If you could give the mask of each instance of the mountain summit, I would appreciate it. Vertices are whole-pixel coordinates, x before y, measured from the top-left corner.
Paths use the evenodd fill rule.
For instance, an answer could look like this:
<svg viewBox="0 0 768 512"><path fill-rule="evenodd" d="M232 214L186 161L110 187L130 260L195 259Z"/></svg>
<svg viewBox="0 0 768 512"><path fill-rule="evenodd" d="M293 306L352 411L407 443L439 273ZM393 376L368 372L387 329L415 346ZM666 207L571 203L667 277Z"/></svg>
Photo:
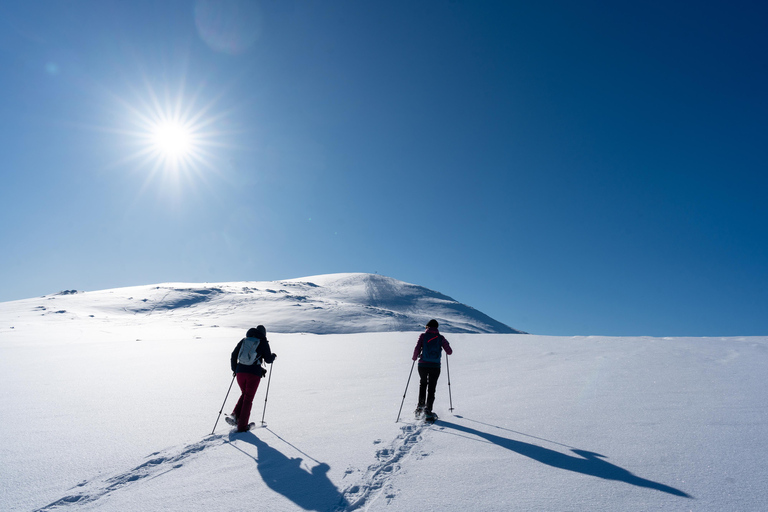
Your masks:
<svg viewBox="0 0 768 512"><path fill-rule="evenodd" d="M351 274L333 274L301 278L281 282L287 285L302 286L307 297L325 302L326 306L341 313L351 329L346 331L342 325L337 325L336 332L423 331L428 319L434 318L439 321L441 330L448 332L481 333L524 333L508 326L471 307L433 290L376 274L355 273Z"/></svg>
<svg viewBox="0 0 768 512"><path fill-rule="evenodd" d="M115 318L130 315L134 321L146 316L148 320L161 316L178 321L193 321L202 326L208 318L216 318L217 326L243 328L263 323L270 332L329 334L404 331L421 331L430 318L439 320L441 332L454 333L521 333L473 308L435 291L380 275L360 273L346 273L315 276L278 281L193 284L187 283L169 283L87 292L65 291L55 295L3 304L0 308L13 307L20 313L25 310L35 315L54 315L58 318ZM29 308L22 307L29 302Z"/></svg>

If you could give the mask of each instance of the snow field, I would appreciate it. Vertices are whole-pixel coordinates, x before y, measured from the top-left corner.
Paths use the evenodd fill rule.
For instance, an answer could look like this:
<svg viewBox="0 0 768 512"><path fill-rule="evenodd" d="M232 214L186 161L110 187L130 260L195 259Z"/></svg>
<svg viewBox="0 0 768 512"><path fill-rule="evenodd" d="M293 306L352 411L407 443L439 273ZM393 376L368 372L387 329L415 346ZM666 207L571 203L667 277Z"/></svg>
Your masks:
<svg viewBox="0 0 768 512"><path fill-rule="evenodd" d="M435 409L442 419L429 427L412 420L419 377L414 369L400 423L394 423L411 366L410 358L418 333L375 333L334 335L268 334L277 359L272 368L265 428L234 436L222 417L213 436L209 436L230 382L229 355L244 331L224 327L216 328L161 318L148 324L116 319L97 323L66 319L0 330L0 434L2 510L194 511L260 509L274 511L333 510L499 510L766 510L768 498L764 483L768 421L765 374L768 363L768 338L573 338L524 335L446 334L455 352L449 359L454 416L448 410L447 372L444 364ZM267 383L262 380L250 420L260 423ZM239 395L236 383L223 410L229 413Z"/></svg>

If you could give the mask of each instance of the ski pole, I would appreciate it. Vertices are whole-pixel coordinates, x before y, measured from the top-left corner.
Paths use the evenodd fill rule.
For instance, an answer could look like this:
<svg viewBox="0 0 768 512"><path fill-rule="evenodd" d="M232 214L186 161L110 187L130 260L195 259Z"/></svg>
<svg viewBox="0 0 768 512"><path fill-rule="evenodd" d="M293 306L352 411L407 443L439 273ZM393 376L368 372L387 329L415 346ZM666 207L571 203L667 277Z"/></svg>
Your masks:
<svg viewBox="0 0 768 512"><path fill-rule="evenodd" d="M415 360L414 360L411 368L406 386L398 415L396 422L396 423L399 422L400 417L402 410L402 409L407 392L413 369L415 365Z"/></svg>
<svg viewBox="0 0 768 512"><path fill-rule="evenodd" d="M451 386L450 374L449 363L448 364L449 358L447 352L446 354L446 365L448 381L449 394L450 412L453 412L454 408L452 407Z"/></svg>
<svg viewBox="0 0 768 512"><path fill-rule="evenodd" d="M236 374L233 374L233 377L223 403L216 420L215 424L211 433L212 436L214 432L225 404L235 379Z"/></svg>
<svg viewBox="0 0 768 512"><path fill-rule="evenodd" d="M261 421L262 427L264 424L264 420L268 396L272 373L273 363L270 363L270 368L267 387L265 397L265 401L262 418Z"/></svg>

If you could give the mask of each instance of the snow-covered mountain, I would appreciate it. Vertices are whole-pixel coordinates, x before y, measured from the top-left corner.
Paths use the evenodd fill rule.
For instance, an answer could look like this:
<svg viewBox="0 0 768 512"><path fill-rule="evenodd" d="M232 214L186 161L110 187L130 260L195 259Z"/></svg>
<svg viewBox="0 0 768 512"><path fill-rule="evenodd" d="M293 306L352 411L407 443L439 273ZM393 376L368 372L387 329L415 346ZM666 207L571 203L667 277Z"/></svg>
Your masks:
<svg viewBox="0 0 768 512"><path fill-rule="evenodd" d="M57 295L0 304L0 511L55 512L237 511L256 509L272 512L549 511L768 511L765 461L768 457L768 379L768 338L628 338L446 333L453 349L439 378L435 411L441 418L432 426L413 420L419 379L411 360L417 332L382 332L322 335L269 331L270 348L279 355L259 388L251 415L258 428L239 435L218 416L232 411L240 392L229 367L232 349L259 316L292 318L291 307L308 314L313 303L327 306L321 313L350 311L352 300L378 298L375 308L391 310L394 294L369 292L366 278L351 276L355 286L343 285L345 277L330 276L268 284L148 287ZM297 295L307 299L286 301L263 299L253 311L245 307L253 297ZM378 325L379 317L372 313L360 325ZM325 289L322 303L311 298L310 292Z"/></svg>
<svg viewBox="0 0 768 512"><path fill-rule="evenodd" d="M55 315L65 318L107 319L120 317L151 321L161 317L208 326L214 317L217 326L242 328L263 323L270 332L328 334L373 332L420 331L430 318L439 320L441 331L449 333L521 333L473 308L432 290L384 276L359 273L314 276L280 281L191 284L187 283L167 283L88 292L66 291L50 296L0 305L0 309L13 307L20 314L33 320L41 315Z"/></svg>
<svg viewBox="0 0 768 512"><path fill-rule="evenodd" d="M95 325L84 319L53 321L44 327L8 330L0 316L0 510L54 512L237 511L255 509L278 512L524 511L759 511L768 509L768 491L764 483L768 418L765 405L768 338L690 339L610 338L469 334L448 335L455 353L450 357L451 388L446 375L439 379L435 410L442 418L432 427L413 420L419 377L410 381L400 422L395 423L409 372L416 333L370 333L341 335L273 334L269 341L279 356L270 370L268 402L265 382L260 386L251 416L259 428L239 435L217 417L220 408L229 413L240 395L236 383L223 404L230 381L229 354L243 331L178 325L163 319L147 327L140 342L123 335L130 325L118 323Z"/></svg>

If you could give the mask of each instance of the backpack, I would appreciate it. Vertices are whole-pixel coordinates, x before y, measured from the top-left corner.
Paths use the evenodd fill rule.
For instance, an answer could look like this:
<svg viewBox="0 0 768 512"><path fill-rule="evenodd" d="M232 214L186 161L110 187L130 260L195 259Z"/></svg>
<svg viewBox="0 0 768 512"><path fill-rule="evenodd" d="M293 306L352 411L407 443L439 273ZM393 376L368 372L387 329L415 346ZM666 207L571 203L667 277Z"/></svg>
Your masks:
<svg viewBox="0 0 768 512"><path fill-rule="evenodd" d="M440 363L442 352L442 342L443 338L442 335L436 335L424 340L422 350L422 361L436 363Z"/></svg>
<svg viewBox="0 0 768 512"><path fill-rule="evenodd" d="M242 345L238 355L238 363L245 365L252 365L258 362L260 363L260 359L257 353L257 349L261 341L257 338L246 337L242 341Z"/></svg>

